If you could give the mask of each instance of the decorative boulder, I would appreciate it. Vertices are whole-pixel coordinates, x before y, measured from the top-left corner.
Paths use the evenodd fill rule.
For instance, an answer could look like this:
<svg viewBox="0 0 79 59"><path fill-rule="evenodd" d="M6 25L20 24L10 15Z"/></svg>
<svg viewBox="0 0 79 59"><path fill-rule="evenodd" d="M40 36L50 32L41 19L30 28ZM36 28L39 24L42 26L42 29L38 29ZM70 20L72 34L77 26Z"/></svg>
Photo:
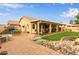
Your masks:
<svg viewBox="0 0 79 59"><path fill-rule="evenodd" d="M47 46L48 42L48 41L41 39L39 40L38 40L35 42L44 46Z"/></svg>
<svg viewBox="0 0 79 59"><path fill-rule="evenodd" d="M32 41L36 41L42 38L40 37L36 37L32 39L34 40Z"/></svg>
<svg viewBox="0 0 79 59"><path fill-rule="evenodd" d="M61 46L61 44L57 41L52 41L54 42L49 42L49 47L55 50L59 50Z"/></svg>
<svg viewBox="0 0 79 59"><path fill-rule="evenodd" d="M6 35L8 36L9 40L13 40L13 35L11 34Z"/></svg>
<svg viewBox="0 0 79 59"><path fill-rule="evenodd" d="M79 38L76 38L75 41L75 45L79 45Z"/></svg>
<svg viewBox="0 0 79 59"><path fill-rule="evenodd" d="M74 55L75 54L74 49L74 48L71 44L70 46L68 45L63 45L65 46L61 47L60 52L65 55Z"/></svg>
<svg viewBox="0 0 79 59"><path fill-rule="evenodd" d="M75 55L79 55L79 45L76 45L75 47L74 45L74 49Z"/></svg>
<svg viewBox="0 0 79 59"><path fill-rule="evenodd" d="M61 40L62 41L75 41L76 38L78 38L78 36L64 36L66 37L62 37Z"/></svg>

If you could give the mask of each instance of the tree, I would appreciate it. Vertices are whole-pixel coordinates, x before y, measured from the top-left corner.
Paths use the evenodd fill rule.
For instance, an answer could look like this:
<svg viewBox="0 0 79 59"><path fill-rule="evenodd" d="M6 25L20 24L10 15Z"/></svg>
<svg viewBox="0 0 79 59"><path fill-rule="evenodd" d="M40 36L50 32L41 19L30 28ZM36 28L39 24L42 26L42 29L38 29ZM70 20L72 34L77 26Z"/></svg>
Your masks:
<svg viewBox="0 0 79 59"><path fill-rule="evenodd" d="M73 20L70 20L70 24L73 24Z"/></svg>
<svg viewBox="0 0 79 59"><path fill-rule="evenodd" d="M75 24L79 24L79 13L74 17L76 18L75 23Z"/></svg>
<svg viewBox="0 0 79 59"><path fill-rule="evenodd" d="M79 24L79 20L77 20L79 19L75 20L75 24Z"/></svg>

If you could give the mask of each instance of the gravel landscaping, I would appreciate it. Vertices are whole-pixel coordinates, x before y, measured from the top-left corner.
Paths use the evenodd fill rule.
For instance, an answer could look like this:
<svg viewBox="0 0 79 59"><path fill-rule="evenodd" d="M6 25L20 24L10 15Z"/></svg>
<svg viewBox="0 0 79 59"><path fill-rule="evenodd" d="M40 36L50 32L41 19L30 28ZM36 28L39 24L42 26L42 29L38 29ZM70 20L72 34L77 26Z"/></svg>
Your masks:
<svg viewBox="0 0 79 59"><path fill-rule="evenodd" d="M33 41L37 42L36 43L44 46L52 49L56 51L61 54L66 55L79 55L79 40L78 36L66 36L62 38L58 41L52 41L46 40L40 37L36 37Z"/></svg>

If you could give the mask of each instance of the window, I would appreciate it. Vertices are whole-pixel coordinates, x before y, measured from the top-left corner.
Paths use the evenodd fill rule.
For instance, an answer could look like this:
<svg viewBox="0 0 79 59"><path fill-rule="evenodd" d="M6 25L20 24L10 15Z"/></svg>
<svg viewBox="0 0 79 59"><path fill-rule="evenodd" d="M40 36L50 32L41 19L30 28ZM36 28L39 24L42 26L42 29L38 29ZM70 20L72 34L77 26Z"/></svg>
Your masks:
<svg viewBox="0 0 79 59"><path fill-rule="evenodd" d="M24 28L26 26L21 26Z"/></svg>
<svg viewBox="0 0 79 59"><path fill-rule="evenodd" d="M35 24L34 25L33 23L32 28L35 29Z"/></svg>

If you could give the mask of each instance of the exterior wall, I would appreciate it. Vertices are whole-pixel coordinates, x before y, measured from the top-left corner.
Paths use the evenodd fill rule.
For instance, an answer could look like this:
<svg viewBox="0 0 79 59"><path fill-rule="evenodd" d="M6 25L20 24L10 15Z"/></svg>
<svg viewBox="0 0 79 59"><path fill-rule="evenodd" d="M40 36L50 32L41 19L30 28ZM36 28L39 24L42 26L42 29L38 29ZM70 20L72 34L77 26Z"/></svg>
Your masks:
<svg viewBox="0 0 79 59"><path fill-rule="evenodd" d="M5 27L1 25L0 26L0 33L4 31L5 29Z"/></svg>
<svg viewBox="0 0 79 59"><path fill-rule="evenodd" d="M31 28L32 28L30 20L24 17L23 17L20 22L21 30L23 32L30 32L31 34Z"/></svg>
<svg viewBox="0 0 79 59"><path fill-rule="evenodd" d="M21 30L20 26L14 26L19 30Z"/></svg>
<svg viewBox="0 0 79 59"><path fill-rule="evenodd" d="M74 26L76 25L72 26L74 25L67 25L66 27L66 31L68 31L79 32L79 26Z"/></svg>
<svg viewBox="0 0 79 59"><path fill-rule="evenodd" d="M77 26L73 27L72 26L72 31L77 32L79 32L79 26L75 27Z"/></svg>
<svg viewBox="0 0 79 59"><path fill-rule="evenodd" d="M43 34L44 32L49 33L45 30L48 29L49 32L51 31L51 34L52 32L56 32L56 31L58 32L57 30L58 29L59 31L65 31L65 30L71 31L72 30L72 27L67 25L67 26L65 25L54 24L52 23L52 24L50 22L45 22L44 21L43 22L42 21L39 23L39 25L38 25L38 21L31 22L31 20L26 17L22 17L19 23L20 23L20 27L22 32L29 32L29 33L38 33L38 26L39 26L39 34L41 31ZM45 27L45 23L49 25L51 24L51 25L56 25L56 26L51 26L51 27L48 27L47 26ZM33 23L35 25L35 29L33 28ZM40 24L42 24L42 26ZM57 26L59 26L58 28ZM53 30L55 30L53 31ZM43 31L45 31L43 32ZM45 27L45 28L44 27ZM47 27L47 28L46 27Z"/></svg>
<svg viewBox="0 0 79 59"><path fill-rule="evenodd" d="M72 26L70 25L66 25L65 27L65 31L72 31Z"/></svg>
<svg viewBox="0 0 79 59"><path fill-rule="evenodd" d="M32 33L37 33L37 31L33 29L32 28Z"/></svg>
<svg viewBox="0 0 79 59"><path fill-rule="evenodd" d="M31 26L33 26L33 24L35 25L35 29L32 28L32 33L37 33L37 24L36 23L32 23L31 22Z"/></svg>

